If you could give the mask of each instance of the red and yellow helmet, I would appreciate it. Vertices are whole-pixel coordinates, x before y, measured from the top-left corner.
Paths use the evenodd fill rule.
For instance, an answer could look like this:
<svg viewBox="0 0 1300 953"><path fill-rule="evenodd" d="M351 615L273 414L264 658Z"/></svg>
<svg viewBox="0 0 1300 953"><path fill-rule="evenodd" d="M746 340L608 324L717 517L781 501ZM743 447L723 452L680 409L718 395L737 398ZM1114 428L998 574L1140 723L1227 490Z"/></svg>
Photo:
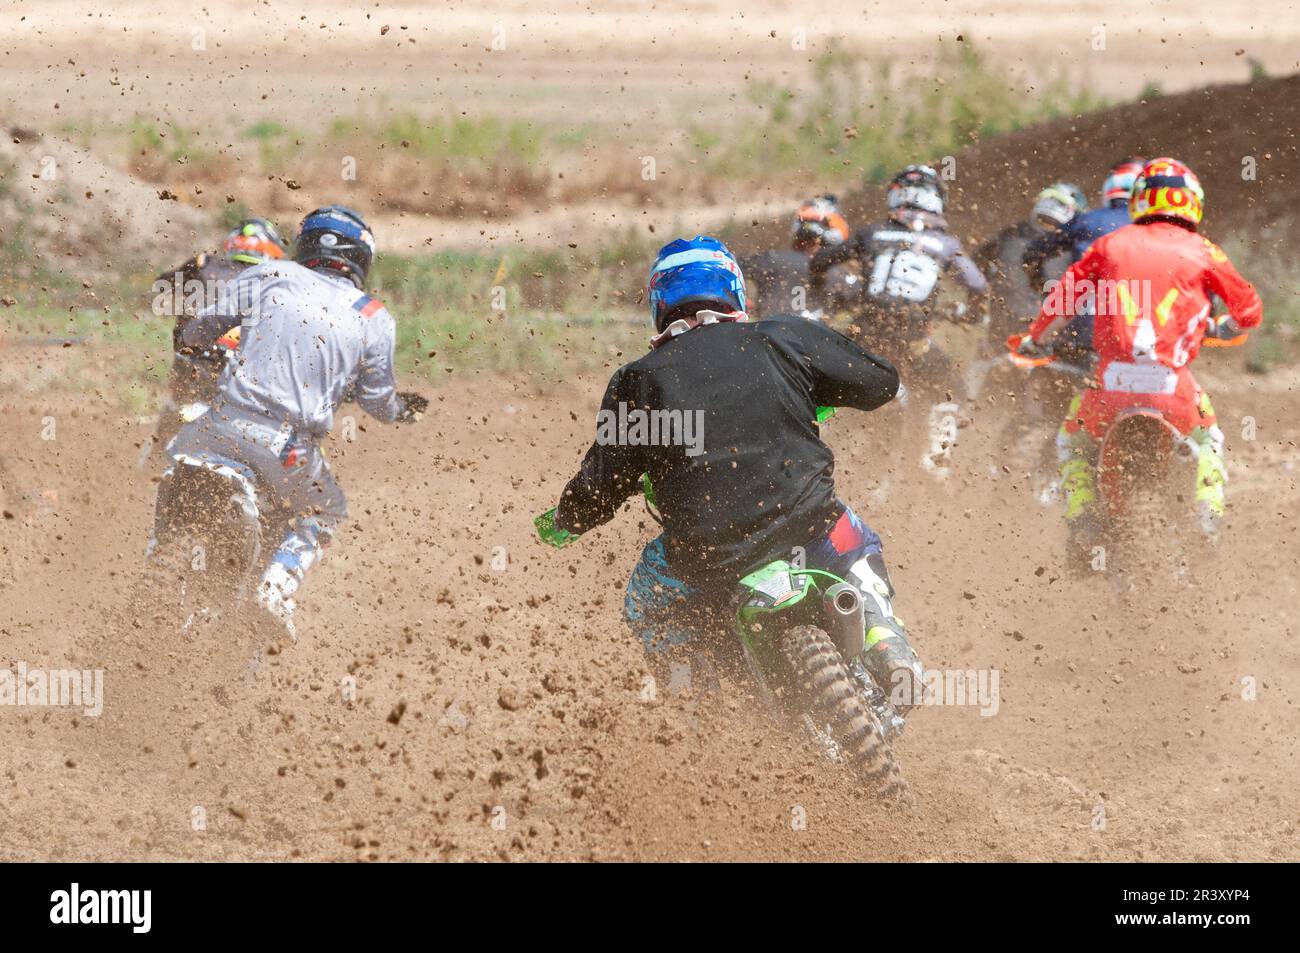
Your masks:
<svg viewBox="0 0 1300 953"><path fill-rule="evenodd" d="M1129 201L1130 219L1137 221L1157 216L1182 220L1195 227L1202 221L1204 193L1198 178L1187 165L1175 159L1166 157L1152 160L1145 165L1137 177Z"/></svg>

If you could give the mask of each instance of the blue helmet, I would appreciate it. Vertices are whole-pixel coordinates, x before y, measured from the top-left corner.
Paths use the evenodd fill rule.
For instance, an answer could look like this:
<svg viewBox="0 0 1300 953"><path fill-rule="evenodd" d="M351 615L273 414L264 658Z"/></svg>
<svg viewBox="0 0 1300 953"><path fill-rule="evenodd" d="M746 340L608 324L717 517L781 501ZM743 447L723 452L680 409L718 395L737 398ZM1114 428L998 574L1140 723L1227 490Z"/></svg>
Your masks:
<svg viewBox="0 0 1300 953"><path fill-rule="evenodd" d="M737 260L721 241L707 236L697 236L692 239L678 239L662 247L650 274L648 292L651 315L656 332L662 332L672 318L680 317L679 312L689 305L712 305L725 312L744 312L746 308L745 282Z"/></svg>

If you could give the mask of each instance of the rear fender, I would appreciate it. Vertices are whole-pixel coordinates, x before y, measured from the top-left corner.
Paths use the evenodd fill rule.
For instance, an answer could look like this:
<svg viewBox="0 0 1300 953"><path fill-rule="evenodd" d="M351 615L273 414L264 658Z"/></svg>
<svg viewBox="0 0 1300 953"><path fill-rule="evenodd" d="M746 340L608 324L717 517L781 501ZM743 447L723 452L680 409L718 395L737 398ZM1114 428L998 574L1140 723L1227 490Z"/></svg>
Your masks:
<svg viewBox="0 0 1300 953"><path fill-rule="evenodd" d="M763 620L770 616L787 611L803 602L814 587L812 578L783 559L767 564L744 577L740 582L739 603L736 616L737 629L742 639L752 647L755 635L761 635Z"/></svg>
<svg viewBox="0 0 1300 953"><path fill-rule="evenodd" d="M255 565L260 556L261 516L254 471L238 461L213 455L196 456L177 454L163 475L158 490L155 518L155 536L162 543L184 538L196 532L202 536L204 516L233 512L241 525L247 551L240 554L248 566Z"/></svg>
<svg viewBox="0 0 1300 953"><path fill-rule="evenodd" d="M173 457L172 464L164 473L164 479L186 471L186 467L206 471L228 482L238 493L240 497L249 501L257 509L256 479L254 471L246 465L233 459L212 455L198 456L178 454Z"/></svg>
<svg viewBox="0 0 1300 953"><path fill-rule="evenodd" d="M1124 459L1142 458L1158 473L1163 469L1175 452L1194 455L1194 446L1155 408L1135 407L1120 412L1102 437L1098 456L1098 487L1112 515L1119 515L1125 508L1125 484L1139 478L1131 466L1126 469Z"/></svg>

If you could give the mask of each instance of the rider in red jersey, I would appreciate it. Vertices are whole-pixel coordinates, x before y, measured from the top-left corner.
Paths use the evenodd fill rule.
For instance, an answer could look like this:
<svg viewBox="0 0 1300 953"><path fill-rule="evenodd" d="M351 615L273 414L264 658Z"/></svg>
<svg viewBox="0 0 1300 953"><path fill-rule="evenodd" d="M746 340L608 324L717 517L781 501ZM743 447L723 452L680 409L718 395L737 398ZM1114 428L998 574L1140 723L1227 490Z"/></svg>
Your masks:
<svg viewBox="0 0 1300 953"><path fill-rule="evenodd" d="M1095 474L1098 442L1121 411L1136 406L1155 409L1186 438L1198 462L1196 496L1206 531L1214 537L1224 504L1223 437L1209 399L1191 374L1190 366L1208 332L1220 337L1260 325L1263 307L1255 288L1238 273L1221 249L1196 231L1203 214L1203 191L1193 171L1179 161L1163 157L1147 163L1135 184L1129 206L1132 223L1098 239L1045 299L1040 313L1019 345L1023 353L1031 354L1091 302L1095 306L1094 346L1100 358L1095 381L1074 400L1058 435L1058 449L1073 547L1088 547L1096 524L1090 517L1096 501ZM1211 294L1223 299L1231 316L1221 321L1212 316Z"/></svg>

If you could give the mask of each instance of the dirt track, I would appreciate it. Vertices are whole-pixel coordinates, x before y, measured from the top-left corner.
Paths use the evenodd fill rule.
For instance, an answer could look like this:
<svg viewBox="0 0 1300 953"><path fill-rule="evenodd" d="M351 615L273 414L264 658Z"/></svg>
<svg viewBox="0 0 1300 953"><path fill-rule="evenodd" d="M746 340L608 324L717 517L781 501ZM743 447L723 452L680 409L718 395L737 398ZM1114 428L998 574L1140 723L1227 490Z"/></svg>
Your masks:
<svg viewBox="0 0 1300 953"><path fill-rule="evenodd" d="M7 405L0 426L8 467L4 551L14 583L0 590L6 666L107 659L105 715L93 719L65 709L0 709L0 828L7 832L1 855L12 858L829 858L928 859L1118 858L1295 859L1300 780L1294 729L1300 662L1295 646L1296 382L1292 378L1214 389L1224 422L1257 416L1259 440L1232 440L1232 524L1221 562L1205 569L1201 592L1174 598L1152 593L1135 612L1119 613L1103 580L1079 586L1058 578L1059 519L1034 505L1017 474L990 476L981 436L995 431L1004 408L986 404L961 440L969 471L946 493L923 484L875 509L864 504L880 465L863 456L861 425L848 421L834 431L842 490L884 534L904 613L930 666L1001 670L1001 711L985 719L972 707L919 711L898 751L920 799L915 815L881 815L836 768L823 764L770 724L734 685L722 711L689 713L673 701L644 702L641 653L619 621L622 586L647 531L636 507L581 545L557 554L530 540L530 516L550 503L581 450L600 381L535 395L525 382L481 377L442 390L432 418L399 432L368 424L357 442L332 448L355 518L312 580L301 613L302 638L244 677L251 649L229 632L203 649L156 630L125 602L150 513L151 483L133 465L147 428L66 397ZM57 417L57 440L39 439L44 414ZM1243 676L1258 679L1258 701L1241 700ZM356 678L356 702L341 700L340 681ZM795 806L807 811L807 831L790 829ZM207 830L191 829L193 808L206 809ZM1105 830L1093 830L1098 805L1104 805Z"/></svg>
<svg viewBox="0 0 1300 953"><path fill-rule="evenodd" d="M929 667L999 670L1001 710L987 719L970 706L918 711L897 751L919 801L914 814L881 814L846 777L770 722L738 685L713 710L691 711L672 699L644 700L644 660L619 618L624 582L652 527L634 504L612 525L559 554L532 539L531 516L551 505L586 444L604 378L593 374L565 384L455 372L424 423L394 430L364 421L358 441L328 447L354 516L304 591L299 642L261 655L236 632L195 644L158 627L130 598L151 513L152 483L136 463L149 430L90 393L6 391L0 407L0 667L104 664L105 714L91 718L65 708L0 708L0 859L469 859L1300 859L1296 533L1300 382L1290 371L1264 379L1239 376L1235 361L1206 354L1198 366L1229 437L1230 520L1222 553L1189 594L1153 591L1121 610L1104 578L1069 581L1057 570L1063 539L1059 516L1033 502L1025 473L1003 473L993 438L1014 406L1000 390L974 408L958 449L961 472L945 489L897 471L887 501L870 503L886 464L868 451L871 420L847 413L830 427L841 493L883 534L902 612ZM958 157L955 223L973 236L1023 213L1024 192L1054 175L1090 181L1119 151L1180 152L1198 164L1210 197L1209 229L1217 237L1287 217L1296 169L1296 79L1183 96L1079 121L1079 142L1056 147L1070 122L979 145ZM0 350L0 382L58 378L76 357L74 349ZM1259 183L1240 180L1241 156L1261 155ZM1258 440L1241 439L1244 417L1257 420ZM807 831L791 830L794 809L806 811ZM54 417L56 440L41 439L44 417ZM1243 678L1257 683L1256 700L1243 699Z"/></svg>

